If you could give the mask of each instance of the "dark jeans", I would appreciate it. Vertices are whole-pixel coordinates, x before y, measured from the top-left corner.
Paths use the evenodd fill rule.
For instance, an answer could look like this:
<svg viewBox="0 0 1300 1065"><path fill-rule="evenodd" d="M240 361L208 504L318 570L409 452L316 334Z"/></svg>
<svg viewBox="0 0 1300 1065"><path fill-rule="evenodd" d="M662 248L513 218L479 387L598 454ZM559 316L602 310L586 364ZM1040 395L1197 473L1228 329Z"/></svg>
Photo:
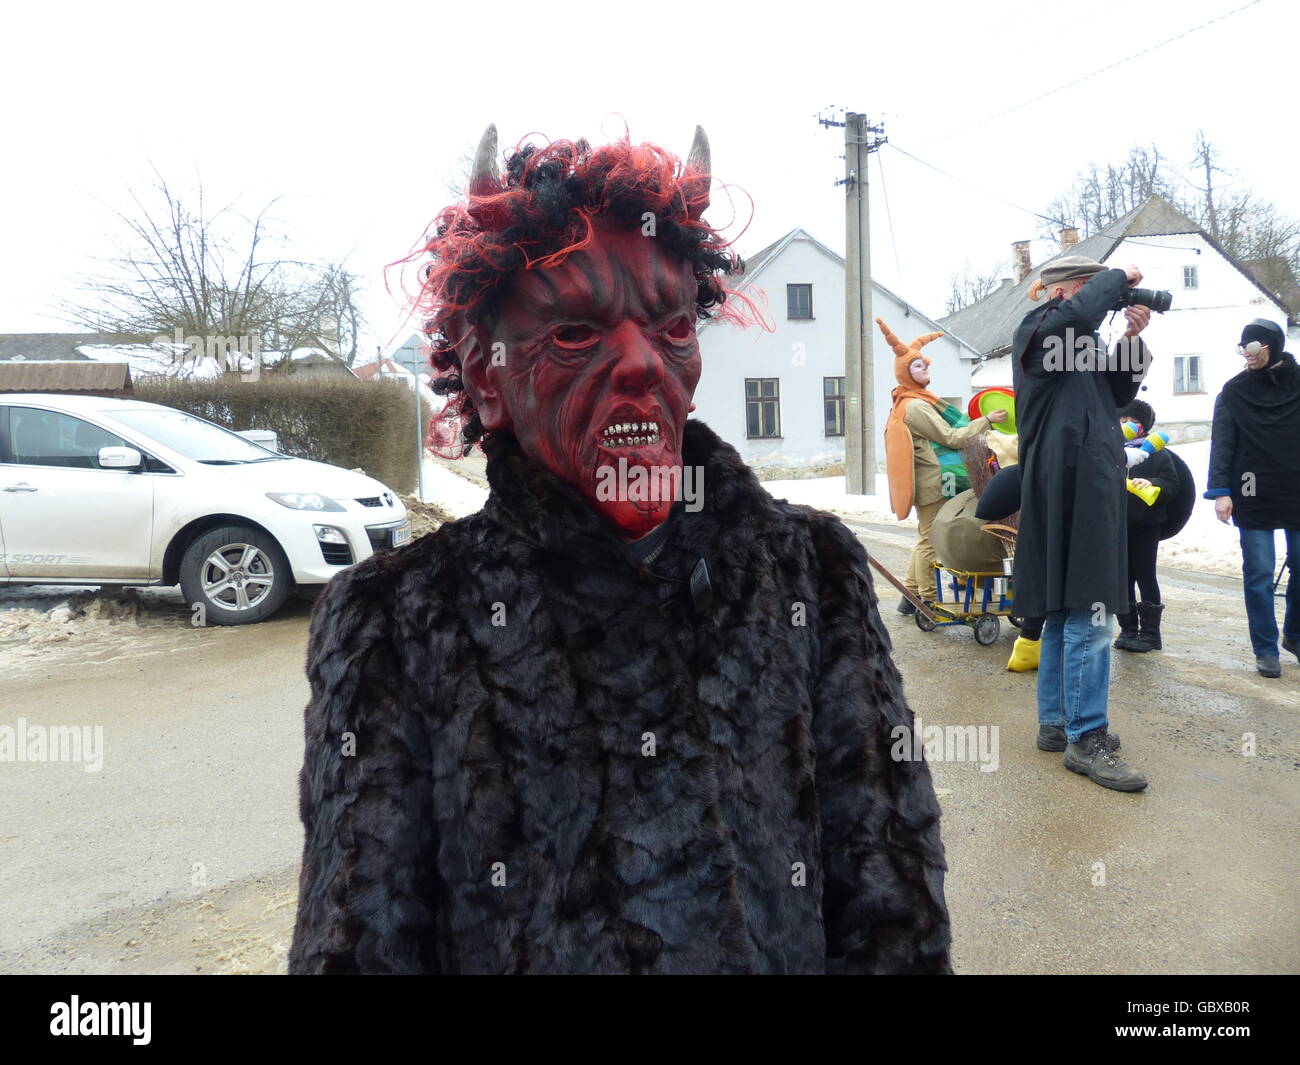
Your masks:
<svg viewBox="0 0 1300 1065"><path fill-rule="evenodd" d="M1279 635L1272 587L1275 573L1275 557L1274 530L1239 528L1243 560L1243 577L1245 600L1251 640L1255 656L1277 656ZM1297 589L1296 575L1300 570L1300 529L1286 529L1285 536L1289 572L1283 634L1293 640L1300 640L1300 593Z"/></svg>
<svg viewBox="0 0 1300 1065"><path fill-rule="evenodd" d="M1145 602L1159 605L1161 601L1156 569L1160 528L1156 526L1130 525L1128 529L1128 570L1130 603ZM1134 589L1135 584L1140 596L1135 596Z"/></svg>

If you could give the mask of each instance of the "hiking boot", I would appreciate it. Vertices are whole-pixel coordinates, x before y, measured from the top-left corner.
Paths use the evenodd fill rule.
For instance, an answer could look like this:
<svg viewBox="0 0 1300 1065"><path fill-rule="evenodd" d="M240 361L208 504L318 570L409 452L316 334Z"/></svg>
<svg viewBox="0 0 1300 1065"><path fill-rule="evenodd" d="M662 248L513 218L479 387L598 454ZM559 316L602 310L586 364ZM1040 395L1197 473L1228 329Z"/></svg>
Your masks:
<svg viewBox="0 0 1300 1065"><path fill-rule="evenodd" d="M1280 678L1281 674L1280 660L1278 655L1257 655L1255 660L1257 670L1263 677L1273 679Z"/></svg>
<svg viewBox="0 0 1300 1065"><path fill-rule="evenodd" d="M1117 753L1117 746L1103 727L1082 735L1078 741L1068 744L1063 761L1064 766L1073 772L1089 776L1094 783L1110 789L1125 792L1137 792L1147 787L1147 780L1143 774L1129 766Z"/></svg>
<svg viewBox="0 0 1300 1065"><path fill-rule="evenodd" d="M1163 604L1155 604L1143 602L1137 605L1137 612L1139 620L1139 633L1129 642L1128 649L1140 653L1162 649L1160 630L1161 615L1164 608Z"/></svg>
<svg viewBox="0 0 1300 1065"><path fill-rule="evenodd" d="M1067 750L1068 742L1064 727L1048 725L1040 725L1037 741L1038 749L1054 753L1059 753ZM1121 743L1117 733L1105 732L1106 743L1113 750L1119 750Z"/></svg>
<svg viewBox="0 0 1300 1065"><path fill-rule="evenodd" d="M917 607L906 597L901 598L897 607L897 612L904 616L913 616L917 611Z"/></svg>
<svg viewBox="0 0 1300 1065"><path fill-rule="evenodd" d="M1300 661L1300 638L1293 638L1284 636L1281 641L1281 645L1283 649L1288 651L1296 656L1298 661Z"/></svg>
<svg viewBox="0 0 1300 1065"><path fill-rule="evenodd" d="M1120 630L1118 635L1112 646L1117 649L1133 650L1132 642L1137 637L1139 630L1139 618L1137 604L1129 603L1129 613L1118 615Z"/></svg>

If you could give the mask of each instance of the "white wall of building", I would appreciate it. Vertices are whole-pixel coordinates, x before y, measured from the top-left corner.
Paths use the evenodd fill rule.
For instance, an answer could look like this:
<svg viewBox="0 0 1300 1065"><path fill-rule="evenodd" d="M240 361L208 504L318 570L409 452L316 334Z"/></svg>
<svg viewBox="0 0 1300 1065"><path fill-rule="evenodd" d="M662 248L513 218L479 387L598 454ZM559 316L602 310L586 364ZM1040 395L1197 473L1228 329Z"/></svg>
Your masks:
<svg viewBox="0 0 1300 1065"><path fill-rule="evenodd" d="M1244 324L1257 317L1269 318L1286 331L1286 316L1264 293L1198 234L1177 235L1132 237L1120 242L1106 263L1120 267L1135 263L1143 272L1142 288L1167 289L1174 295L1171 311L1154 316L1143 334L1154 358L1139 396L1154 407L1159 422L1210 421L1214 402L1224 383L1243 369L1243 360L1236 350ZM1193 393L1175 393L1175 357L1200 355L1201 391ZM1197 268L1197 288L1190 289L1184 286L1184 266ZM1117 331L1121 318L1114 320Z"/></svg>
<svg viewBox="0 0 1300 1065"><path fill-rule="evenodd" d="M1287 324L1283 311L1199 234L1130 237L1122 240L1104 262L1112 268L1136 264L1143 272L1142 288L1170 290L1174 298L1171 311L1154 315L1143 335L1154 358L1139 397L1154 408L1158 422L1210 422L1215 400L1224 383L1244 367L1236 349L1243 326L1256 317L1269 318L1286 332ZM1201 387L1200 392L1175 392L1175 357L1200 355ZM975 389L1013 383L1010 357L989 360L973 376ZM1102 338L1109 343L1124 333L1125 321L1122 312L1108 318L1101 327ZM1197 288L1184 286L1184 267L1196 267Z"/></svg>
<svg viewBox="0 0 1300 1065"><path fill-rule="evenodd" d="M803 231L764 265L743 292L765 309L774 333L755 326L742 330L718 321L703 326L699 335L704 370L695 397L695 417L705 422L755 467L820 466L844 461L844 436L826 436L823 409L824 377L844 377L844 268L841 261ZM924 348L932 363L932 392L964 403L969 397L973 350L946 336ZM776 378L780 381L781 439L749 439L746 430L745 379ZM875 440L878 466L883 469L883 427L891 405L893 354L873 321L871 325L875 401L871 431ZM872 315L882 317L904 343L921 334L937 330L892 294L874 286ZM812 284L812 319L788 319L786 284Z"/></svg>

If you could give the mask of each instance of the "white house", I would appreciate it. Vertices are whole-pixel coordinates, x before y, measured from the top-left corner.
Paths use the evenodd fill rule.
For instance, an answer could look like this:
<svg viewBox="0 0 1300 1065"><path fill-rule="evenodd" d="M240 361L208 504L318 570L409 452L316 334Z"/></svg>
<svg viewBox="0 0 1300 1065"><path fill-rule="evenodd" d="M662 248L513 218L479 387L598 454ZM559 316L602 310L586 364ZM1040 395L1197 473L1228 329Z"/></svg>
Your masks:
<svg viewBox="0 0 1300 1065"><path fill-rule="evenodd" d="M363 380L399 380L413 389L416 378L415 370L419 369L420 395L425 408L430 411L440 410L445 400L431 392L432 368L428 365L427 345L420 333L412 333L406 339L390 343L388 353L379 348L376 360L370 363L356 365L353 369L357 377Z"/></svg>
<svg viewBox="0 0 1300 1065"><path fill-rule="evenodd" d="M706 422L763 476L821 470L844 462L844 259L804 231L797 228L747 260L745 274L731 285L766 310L773 333L755 326L742 330L716 320L703 323L698 331L704 369L695 395L696 417ZM924 349L933 362L931 390L963 408L971 392L970 373L980 353L971 345L949 333ZM878 466L883 469L883 429L891 404L893 354L873 321L871 331L875 397L869 431L874 434ZM883 319L903 342L942 327L884 286L873 284L872 315Z"/></svg>
<svg viewBox="0 0 1300 1065"><path fill-rule="evenodd" d="M1077 231L1064 229L1061 251L1050 260L1022 271L1018 280L1007 279L988 297L941 320L941 326L956 331L979 349L983 359L971 378L975 388L1012 384L1010 341L1019 322L1033 306L1026 293L1043 269L1062 254L1085 255L1115 268L1135 264L1143 271L1142 288L1170 290L1174 298L1171 311L1155 316L1143 335L1154 357L1139 397L1154 407L1159 423L1178 439L1202 439L1208 436L1214 401L1224 382L1243 368L1236 348L1243 326L1256 316L1271 319L1295 338L1300 332L1284 303L1259 283L1246 267L1232 258L1198 225L1159 196L1151 196L1144 204L1084 240L1076 241ZM1127 323L1119 312L1100 329L1105 341L1118 337Z"/></svg>

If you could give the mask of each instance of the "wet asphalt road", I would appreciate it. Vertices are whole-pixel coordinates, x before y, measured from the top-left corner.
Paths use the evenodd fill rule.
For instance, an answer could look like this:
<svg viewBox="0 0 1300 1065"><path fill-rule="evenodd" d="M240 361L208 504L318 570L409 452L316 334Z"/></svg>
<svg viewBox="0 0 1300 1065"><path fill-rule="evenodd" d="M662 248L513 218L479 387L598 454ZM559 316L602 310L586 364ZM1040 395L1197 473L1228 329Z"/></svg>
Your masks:
<svg viewBox="0 0 1300 1065"><path fill-rule="evenodd" d="M1152 780L1147 793L1126 796L1101 789L1034 747L1033 676L1005 673L1011 630L992 647L979 647L965 628L923 633L893 610L898 596L877 576L876 584L910 704L926 725L997 726L998 768L986 773L973 761L931 762L942 805L956 969L964 973L1297 972L1300 964L1300 667L1287 655L1282 681L1265 681L1253 671L1240 595L1232 581L1169 573L1165 584L1165 651L1144 656L1115 653L1111 706L1125 755ZM127 638L52 645L34 653L0 647L5 699L0 722L103 724L105 763L98 774L70 765L0 764L0 895L9 900L0 930L0 972L282 972L292 923L301 834L295 810L307 686L302 671L309 607L298 602L268 624L236 629L191 629L184 606L162 594ZM899 529L857 525L870 551L895 572L901 571L910 541ZM1256 755L1241 753L1246 734L1254 734Z"/></svg>

